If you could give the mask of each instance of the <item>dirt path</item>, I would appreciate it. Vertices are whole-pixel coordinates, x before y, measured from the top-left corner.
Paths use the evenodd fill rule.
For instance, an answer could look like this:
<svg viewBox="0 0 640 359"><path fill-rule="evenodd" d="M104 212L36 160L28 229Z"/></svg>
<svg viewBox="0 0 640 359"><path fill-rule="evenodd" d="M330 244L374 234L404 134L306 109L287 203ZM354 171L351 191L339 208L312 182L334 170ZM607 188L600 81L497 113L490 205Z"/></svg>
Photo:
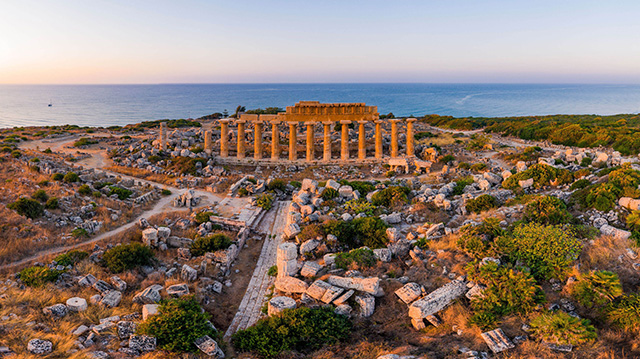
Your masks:
<svg viewBox="0 0 640 359"><path fill-rule="evenodd" d="M224 339L229 340L232 335L239 330L245 329L256 323L260 318L262 314L261 309L267 297L269 288L273 285L275 278L268 275L267 273L270 267L276 264L277 247L283 241L282 235L285 224L287 211L290 203L288 200L283 202L278 202L276 208L265 217L262 222L263 225L269 225L268 233L255 269L246 291L237 312L225 334Z"/></svg>

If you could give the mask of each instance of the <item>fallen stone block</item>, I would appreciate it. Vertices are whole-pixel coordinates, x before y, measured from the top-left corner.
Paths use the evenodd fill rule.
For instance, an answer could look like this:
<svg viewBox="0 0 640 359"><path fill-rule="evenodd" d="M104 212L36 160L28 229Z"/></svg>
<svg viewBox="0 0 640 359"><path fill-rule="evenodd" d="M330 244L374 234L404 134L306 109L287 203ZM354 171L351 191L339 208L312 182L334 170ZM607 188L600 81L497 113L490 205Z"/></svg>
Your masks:
<svg viewBox="0 0 640 359"><path fill-rule="evenodd" d="M189 294L189 288L187 284L185 283L180 283L182 284L177 284L167 287L166 290L167 294L172 297L177 298Z"/></svg>
<svg viewBox="0 0 640 359"><path fill-rule="evenodd" d="M314 277L321 271L323 267L319 264L315 262L314 262L309 261L305 262L301 270L301 275L304 277Z"/></svg>
<svg viewBox="0 0 640 359"><path fill-rule="evenodd" d="M80 312L85 311L88 307L86 299L78 297L72 297L66 301L66 305L70 311L76 312Z"/></svg>
<svg viewBox="0 0 640 359"><path fill-rule="evenodd" d="M406 284L402 287L395 291L395 293L404 303L408 305L421 296L422 292L421 286L419 284L411 282Z"/></svg>
<svg viewBox="0 0 640 359"><path fill-rule="evenodd" d="M207 335L205 335L194 342L197 348L201 350L205 355L213 357L216 359L221 359L226 357L224 353L216 341L211 338Z"/></svg>
<svg viewBox="0 0 640 359"><path fill-rule="evenodd" d="M158 314L158 310L159 306L158 304L145 304L144 306L143 304L142 314L143 320L147 320L148 317Z"/></svg>
<svg viewBox="0 0 640 359"><path fill-rule="evenodd" d="M412 303L409 309L409 316L413 318L417 318L421 319L434 314L443 309L456 299L465 294L467 290L466 283L461 280L455 280L430 293L426 296Z"/></svg>
<svg viewBox="0 0 640 359"><path fill-rule="evenodd" d="M328 283L322 280L315 280L309 287L306 291L305 293L311 297L317 300L321 300L321 299L326 291L330 288L331 288L331 284Z"/></svg>
<svg viewBox="0 0 640 359"><path fill-rule="evenodd" d="M508 349L514 348L515 346L507 336L506 336L501 328L497 328L497 329L480 334L491 350L496 354Z"/></svg>
<svg viewBox="0 0 640 359"><path fill-rule="evenodd" d="M368 317L374 314L375 308L375 299L372 295L366 294L358 295L355 298L356 303L360 306L360 316L364 317Z"/></svg>
<svg viewBox="0 0 640 359"><path fill-rule="evenodd" d="M304 293L308 290L308 285L303 281L299 279L292 277L287 276L283 276L276 279L275 284L275 288L279 291L286 293Z"/></svg>
<svg viewBox="0 0 640 359"><path fill-rule="evenodd" d="M50 316L54 318L61 318L67 315L68 313L68 309L66 305L64 304L56 304L51 306L43 308L43 313Z"/></svg>
<svg viewBox="0 0 640 359"><path fill-rule="evenodd" d="M136 294L133 299L134 303L145 304L151 304L159 302L161 299L159 292L154 286L151 286Z"/></svg>
<svg viewBox="0 0 640 359"><path fill-rule="evenodd" d="M129 348L136 350L140 352L145 352L154 351L156 348L156 338L154 337L143 335L131 335L129 339Z"/></svg>
<svg viewBox="0 0 640 359"><path fill-rule="evenodd" d="M331 275L327 280L328 283L332 285L337 286L344 288L357 290L371 294L375 294L379 292L380 286L380 279L376 277L364 278L358 278L356 277L348 278Z"/></svg>
<svg viewBox="0 0 640 359"><path fill-rule="evenodd" d="M28 342L27 349L31 354L41 355L44 354L52 353L53 345L51 341L39 339L32 339Z"/></svg>
<svg viewBox="0 0 640 359"><path fill-rule="evenodd" d="M332 302L334 300L338 298L338 296L344 292L344 289L340 287L335 286L331 286L324 294L322 298L320 300L325 303L328 304Z"/></svg>
<svg viewBox="0 0 640 359"><path fill-rule="evenodd" d="M296 309L296 301L290 297L282 296L277 296L269 300L268 305L268 315L271 316L278 314L285 309Z"/></svg>
<svg viewBox="0 0 640 359"><path fill-rule="evenodd" d="M116 290L112 290L112 291L107 292L100 301L100 304L110 308L117 307L120 303L122 298L122 294L121 292Z"/></svg>

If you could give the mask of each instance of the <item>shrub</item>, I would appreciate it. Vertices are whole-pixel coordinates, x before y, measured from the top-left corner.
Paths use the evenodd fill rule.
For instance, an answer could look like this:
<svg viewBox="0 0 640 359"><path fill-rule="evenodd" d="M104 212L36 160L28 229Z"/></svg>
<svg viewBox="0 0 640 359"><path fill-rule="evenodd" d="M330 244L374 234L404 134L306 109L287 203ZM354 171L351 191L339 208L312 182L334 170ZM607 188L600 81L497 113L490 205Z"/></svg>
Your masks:
<svg viewBox="0 0 640 359"><path fill-rule="evenodd" d="M210 316L207 312L203 311L198 303L192 296L182 298L166 300L161 301L157 314L149 317L144 323L140 325L138 332L156 337L158 347L171 352L193 352L197 350L194 342L203 336L208 335L213 338L219 338L218 333L209 321Z"/></svg>
<svg viewBox="0 0 640 359"><path fill-rule="evenodd" d="M376 207L365 199L363 198L351 200L345 203L345 206L349 209L353 211L357 214L364 213L368 215L372 215Z"/></svg>
<svg viewBox="0 0 640 359"><path fill-rule="evenodd" d="M379 206L390 207L405 203L408 201L408 195L411 191L408 187L402 186L392 186L377 192L373 194L372 198L372 202L375 206Z"/></svg>
<svg viewBox="0 0 640 359"><path fill-rule="evenodd" d="M102 197L102 193L98 191L94 191L90 194L95 198L100 198Z"/></svg>
<svg viewBox="0 0 640 359"><path fill-rule="evenodd" d="M50 154L52 153L52 150L49 148L48 148L44 150L43 153Z"/></svg>
<svg viewBox="0 0 640 359"><path fill-rule="evenodd" d="M504 235L504 231L500 226L500 220L497 218L488 218L478 225L469 224L461 228L459 237L457 241L457 246L472 256L479 259L486 257L495 256L497 252L494 243L494 239L499 236Z"/></svg>
<svg viewBox="0 0 640 359"><path fill-rule="evenodd" d="M465 207L468 212L480 213L487 210L497 207L498 203L497 199L492 196L487 194L483 194L473 199L468 200Z"/></svg>
<svg viewBox="0 0 640 359"><path fill-rule="evenodd" d="M640 171L635 170L631 169L630 164L625 164L618 169L617 169L609 173L608 181L615 186L621 189L628 187L637 188L640 183Z"/></svg>
<svg viewBox="0 0 640 359"><path fill-rule="evenodd" d="M63 176L63 181L67 183L72 183L77 182L79 181L79 177L76 173L72 172L69 172Z"/></svg>
<svg viewBox="0 0 640 359"><path fill-rule="evenodd" d="M321 196L324 201L328 201L333 199L339 196L339 192L336 189L328 187L324 189Z"/></svg>
<svg viewBox="0 0 640 359"><path fill-rule="evenodd" d="M34 199L41 201L39 202L44 202L48 201L49 197L45 190L39 189L34 192L31 197Z"/></svg>
<svg viewBox="0 0 640 359"><path fill-rule="evenodd" d="M520 268L510 268L489 262L477 269L476 265L470 264L467 268L468 275L473 281L486 286L481 296L474 296L472 300L472 307L476 313L471 317L470 322L485 328L493 325L496 320L505 315L512 314L526 314L534 310L538 304L544 302L544 292L537 284L535 279L527 270Z"/></svg>
<svg viewBox="0 0 640 359"><path fill-rule="evenodd" d="M488 166L484 163L476 163L472 165L471 164L470 170L478 172L488 171Z"/></svg>
<svg viewBox="0 0 640 359"><path fill-rule="evenodd" d="M449 155L442 156L439 161L440 162L446 164L450 163L451 162L456 160L455 156L448 154Z"/></svg>
<svg viewBox="0 0 640 359"><path fill-rule="evenodd" d="M38 185L44 187L48 186L50 184L49 180L43 180L39 182L38 181Z"/></svg>
<svg viewBox="0 0 640 359"><path fill-rule="evenodd" d="M59 201L57 197L52 197L48 199L44 206L45 209L49 209L50 210L59 208Z"/></svg>
<svg viewBox="0 0 640 359"><path fill-rule="evenodd" d="M233 242L225 235L221 233L217 233L206 237L201 237L196 239L193 243L191 247L191 254L194 256L199 256L203 255L208 252L212 252L223 249L227 249Z"/></svg>
<svg viewBox="0 0 640 359"><path fill-rule="evenodd" d="M616 326L626 329L630 329L637 330L640 326L640 294L632 294L628 295L624 295L618 298L606 307L607 319Z"/></svg>
<svg viewBox="0 0 640 359"><path fill-rule="evenodd" d="M18 150L14 150L11 152L11 156L14 158L18 158L22 155L20 151Z"/></svg>
<svg viewBox="0 0 640 359"><path fill-rule="evenodd" d="M365 217L352 220L351 222L356 236L363 245L373 249L385 247L388 241L388 238L386 234L387 225L378 217Z"/></svg>
<svg viewBox="0 0 640 359"><path fill-rule="evenodd" d="M468 185L469 185L475 182L472 176L467 176L457 180L455 185L452 191L452 195L454 196L456 195L460 195L464 193L464 188Z"/></svg>
<svg viewBox="0 0 640 359"><path fill-rule="evenodd" d="M68 252L59 255L54 259L57 263L59 265L65 266L74 265L89 256L88 252L77 250L72 250Z"/></svg>
<svg viewBox="0 0 640 359"><path fill-rule="evenodd" d="M581 204L585 207L590 208L594 208L600 211L607 212L613 209L618 199L622 192L622 190L611 183L602 183L591 188Z"/></svg>
<svg viewBox="0 0 640 359"><path fill-rule="evenodd" d="M528 203L525 209L524 220L530 222L537 222L543 224L551 224L555 225L568 223L572 220L572 216L570 215L564 202L557 197L549 196L541 196Z"/></svg>
<svg viewBox="0 0 640 359"><path fill-rule="evenodd" d="M636 210L634 211L633 211L627 216L626 221L627 227L632 231L636 231L636 232L640 231L640 211Z"/></svg>
<svg viewBox="0 0 640 359"><path fill-rule="evenodd" d="M370 192L374 191L375 187L372 183L363 181L355 181L339 180L341 181L337 181L342 185L346 185L351 186L354 191L357 190L360 194L361 196L365 196Z"/></svg>
<svg viewBox="0 0 640 359"><path fill-rule="evenodd" d="M106 251L103 256L103 264L112 272L117 273L134 268L141 265L150 265L153 258L153 254L150 248L140 243L135 242L129 244L116 246Z"/></svg>
<svg viewBox="0 0 640 359"><path fill-rule="evenodd" d="M272 195L267 193L263 193L256 198L256 205L266 211L270 210L272 208L273 202L273 197Z"/></svg>
<svg viewBox="0 0 640 359"><path fill-rule="evenodd" d="M39 287L49 282L53 282L57 280L62 271L55 270L44 267L32 266L22 270L19 275L21 280L25 285L33 287Z"/></svg>
<svg viewBox="0 0 640 359"><path fill-rule="evenodd" d="M14 202L7 205L7 209L8 208L17 212L18 214L26 217L32 219L38 218L44 214L44 206L36 200L24 197L22 197Z"/></svg>
<svg viewBox="0 0 640 359"><path fill-rule="evenodd" d="M278 268L277 265L274 265L269 268L267 273L268 275L273 277L277 276L278 272Z"/></svg>
<svg viewBox="0 0 640 359"><path fill-rule="evenodd" d="M233 345L239 352L253 352L268 359L277 357L281 352L293 350L304 352L318 349L325 345L329 345L339 342L348 338L352 325L346 316L335 314L333 307L325 307L313 308L303 307L291 310L286 310L275 316L263 319L248 329L238 331L232 338Z"/></svg>
<svg viewBox="0 0 640 359"><path fill-rule="evenodd" d="M73 237L78 238L85 238L89 237L89 235L85 228L75 228L71 233Z"/></svg>
<svg viewBox="0 0 640 359"><path fill-rule="evenodd" d="M468 170L472 167L471 166L469 163L464 162L460 162L458 166L459 169Z"/></svg>
<svg viewBox="0 0 640 359"><path fill-rule="evenodd" d="M51 179L54 181L62 181L64 179L64 175L61 173L55 173L51 175Z"/></svg>
<svg viewBox="0 0 640 359"><path fill-rule="evenodd" d="M83 137L74 142L73 146L76 147L80 147L89 145L97 143L97 141L93 140L92 140L89 138Z"/></svg>
<svg viewBox="0 0 640 359"><path fill-rule="evenodd" d="M576 318L562 311L558 311L554 313L548 313L542 314L532 320L530 324L532 334L536 337L546 342L561 344L568 344L575 345L592 342L597 338L595 327L591 325L589 320Z"/></svg>
<svg viewBox="0 0 640 359"><path fill-rule="evenodd" d="M587 167L591 165L593 161L593 159L589 157L583 157L580 163L581 166L583 167Z"/></svg>
<svg viewBox="0 0 640 359"><path fill-rule="evenodd" d="M247 189L243 187L239 189L238 189L237 193L240 197L244 197L248 195L249 193Z"/></svg>
<svg viewBox="0 0 640 359"><path fill-rule="evenodd" d="M581 179L577 181L576 181L570 186L570 190L576 190L581 189L587 187L591 185L591 183L589 180L585 179Z"/></svg>
<svg viewBox="0 0 640 359"><path fill-rule="evenodd" d="M550 225L544 225L533 222L519 225L510 234L496 238L496 245L506 256L512 262L520 261L530 268L533 275L538 279L560 278L564 276L567 270L579 256L582 246L580 242L568 228Z"/></svg>
<svg viewBox="0 0 640 359"><path fill-rule="evenodd" d="M204 211L196 214L195 219L196 223L199 225L203 223L207 222L211 219L209 218L215 213L208 211Z"/></svg>
<svg viewBox="0 0 640 359"><path fill-rule="evenodd" d="M535 164L526 170L511 176L501 183L504 188L513 190L519 187L519 181L522 180L533 179L535 188L539 188L550 185L552 182L557 185L567 184L573 182L573 176L571 172L565 169L560 169L544 164Z"/></svg>
<svg viewBox="0 0 640 359"><path fill-rule="evenodd" d="M578 282L574 284L571 291L574 298L582 305L589 308L596 306L602 306L609 303L619 296L623 294L622 287L617 274L609 271L592 271L588 273L581 275Z"/></svg>
<svg viewBox="0 0 640 359"><path fill-rule="evenodd" d="M110 191L109 196L116 194L119 200L125 200L129 198L133 193L131 190L124 188L116 186L109 186Z"/></svg>
<svg viewBox="0 0 640 359"><path fill-rule="evenodd" d="M91 195L92 191L91 187L89 185L85 184L83 185L81 185L78 189L78 193L86 196Z"/></svg>
<svg viewBox="0 0 640 359"><path fill-rule="evenodd" d="M286 189L286 182L282 179L272 179L267 185L267 190L272 191L276 190L283 191L283 193Z"/></svg>
<svg viewBox="0 0 640 359"><path fill-rule="evenodd" d="M167 196L172 194L172 192L170 190L166 189L162 189L161 192L162 195Z"/></svg>
<svg viewBox="0 0 640 359"><path fill-rule="evenodd" d="M348 252L343 252L336 255L335 259L335 263L337 267L343 269L347 269L354 263L361 267L372 267L377 261L373 251L367 248L357 248L359 249L354 249Z"/></svg>

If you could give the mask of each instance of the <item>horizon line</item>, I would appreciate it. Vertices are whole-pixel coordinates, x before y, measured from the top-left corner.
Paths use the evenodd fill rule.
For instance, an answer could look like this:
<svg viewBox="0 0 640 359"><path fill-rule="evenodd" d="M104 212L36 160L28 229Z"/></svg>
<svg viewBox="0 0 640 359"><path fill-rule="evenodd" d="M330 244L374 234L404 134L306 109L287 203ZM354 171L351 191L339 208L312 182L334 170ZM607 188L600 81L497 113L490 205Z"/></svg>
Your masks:
<svg viewBox="0 0 640 359"><path fill-rule="evenodd" d="M0 86L149 86L172 85L388 85L398 84L449 85L640 85L640 82L636 83L624 82L160 82L156 83L0 83Z"/></svg>

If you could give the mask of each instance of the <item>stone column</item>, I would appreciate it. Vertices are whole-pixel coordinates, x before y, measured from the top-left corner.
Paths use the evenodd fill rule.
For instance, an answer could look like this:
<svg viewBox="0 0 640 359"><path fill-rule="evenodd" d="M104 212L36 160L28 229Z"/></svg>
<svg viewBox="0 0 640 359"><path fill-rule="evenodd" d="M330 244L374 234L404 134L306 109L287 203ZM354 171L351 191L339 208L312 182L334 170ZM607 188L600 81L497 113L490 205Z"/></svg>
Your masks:
<svg viewBox="0 0 640 359"><path fill-rule="evenodd" d="M314 128L315 122L313 121L307 121L309 122L305 122L306 126L306 162L310 162L314 160Z"/></svg>
<svg viewBox="0 0 640 359"><path fill-rule="evenodd" d="M238 127L237 128L237 158L241 159L246 157L245 156L245 124L246 122L242 120L238 120L237 123Z"/></svg>
<svg viewBox="0 0 640 359"><path fill-rule="evenodd" d="M398 157L398 132L397 125L400 120L398 119L392 119L390 120L391 124L391 157L394 158Z"/></svg>
<svg viewBox="0 0 640 359"><path fill-rule="evenodd" d="M204 133L204 149L207 154L210 155L212 151L211 131L209 130L205 130Z"/></svg>
<svg viewBox="0 0 640 359"><path fill-rule="evenodd" d="M377 120L373 123L375 123L375 158L378 159L382 159L383 157L382 148L383 150L382 141L382 135L381 124L385 122L381 120Z"/></svg>
<svg viewBox="0 0 640 359"><path fill-rule="evenodd" d="M166 151L167 145L167 135L166 124L165 122L161 122L160 125L160 148L162 151Z"/></svg>
<svg viewBox="0 0 640 359"><path fill-rule="evenodd" d="M280 147L279 140L279 125L280 121L273 121L272 124L272 133L271 154L271 159L274 160L278 160L280 155L280 150L279 152Z"/></svg>
<svg viewBox="0 0 640 359"><path fill-rule="evenodd" d="M289 122L289 161L293 161L297 160L297 123L293 122Z"/></svg>
<svg viewBox="0 0 640 359"><path fill-rule="evenodd" d="M407 122L406 147L406 154L409 158L414 156L414 137L413 124L416 120L416 118L409 118L406 120Z"/></svg>
<svg viewBox="0 0 640 359"><path fill-rule="evenodd" d="M362 121L358 121L359 127L358 148L358 158L361 159L365 159L366 157L366 145L365 124L369 121L363 120Z"/></svg>
<svg viewBox="0 0 640 359"><path fill-rule="evenodd" d="M331 126L333 126L333 122L329 121L325 121L324 123L323 121L324 133L323 156L323 160L327 162L331 160L332 155L331 136Z"/></svg>
<svg viewBox="0 0 640 359"><path fill-rule="evenodd" d="M227 119L223 119L219 121L221 126L220 152L220 157L228 157L228 128L229 120Z"/></svg>
<svg viewBox="0 0 640 359"><path fill-rule="evenodd" d="M348 127L351 122L350 120L343 120L339 122L342 126L341 147L341 159L344 160L348 160L349 158L349 129Z"/></svg>
<svg viewBox="0 0 640 359"><path fill-rule="evenodd" d="M263 123L258 121L254 123L254 159L259 160L257 159L262 159L262 133Z"/></svg>

